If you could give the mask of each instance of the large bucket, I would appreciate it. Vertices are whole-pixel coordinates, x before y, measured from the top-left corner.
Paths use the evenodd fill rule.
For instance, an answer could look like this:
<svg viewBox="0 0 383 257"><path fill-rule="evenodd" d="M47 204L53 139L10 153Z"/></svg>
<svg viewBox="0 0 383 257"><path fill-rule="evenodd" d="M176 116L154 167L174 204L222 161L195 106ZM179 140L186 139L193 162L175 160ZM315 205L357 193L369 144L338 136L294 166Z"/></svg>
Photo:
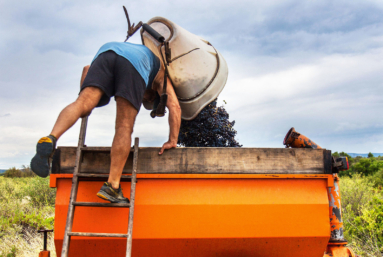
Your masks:
<svg viewBox="0 0 383 257"><path fill-rule="evenodd" d="M182 110L182 118L186 120L191 120L195 118L202 109L217 97L225 86L228 75L228 68L226 62L221 54L206 40L191 33L173 22L161 17L156 17L148 21L147 23L168 40L171 50L171 57L172 61L168 67L170 78L172 82ZM160 44L147 33L142 30L141 35L144 46L145 45L161 58L161 53L165 57L164 48Z"/></svg>

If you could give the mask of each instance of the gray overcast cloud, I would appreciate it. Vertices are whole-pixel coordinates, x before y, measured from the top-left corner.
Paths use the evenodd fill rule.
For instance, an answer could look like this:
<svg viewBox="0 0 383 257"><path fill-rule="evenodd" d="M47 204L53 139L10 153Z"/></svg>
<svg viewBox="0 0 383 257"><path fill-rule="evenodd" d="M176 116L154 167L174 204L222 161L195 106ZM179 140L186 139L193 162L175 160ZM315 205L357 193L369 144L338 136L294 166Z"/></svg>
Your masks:
<svg viewBox="0 0 383 257"><path fill-rule="evenodd" d="M36 142L40 137L48 135L61 109L77 98L82 67L90 62L101 45L110 41L124 41L127 27L122 5L127 6L132 22L146 21L155 16L163 16L211 42L224 56L229 66L229 80L219 99L219 105L225 100L230 119L236 120L237 139L246 147L282 147L283 136L293 126L323 147L331 150L362 153L373 152L383 153L383 120L381 116L383 101L383 2L378 0L348 1L297 1L293 0L257 1L193 1L189 0L181 1L51 1L38 0L34 1L1 1L2 13L0 20L1 39L0 44L0 169L28 164L34 154ZM97 109L90 115L86 145L110 146L114 134L115 104L112 100L107 107ZM144 146L160 146L167 140L168 132L167 119L152 119L143 107L136 121L134 136L140 137L140 144ZM59 140L58 145L77 145L79 122ZM135 43L141 43L138 33L128 41Z"/></svg>

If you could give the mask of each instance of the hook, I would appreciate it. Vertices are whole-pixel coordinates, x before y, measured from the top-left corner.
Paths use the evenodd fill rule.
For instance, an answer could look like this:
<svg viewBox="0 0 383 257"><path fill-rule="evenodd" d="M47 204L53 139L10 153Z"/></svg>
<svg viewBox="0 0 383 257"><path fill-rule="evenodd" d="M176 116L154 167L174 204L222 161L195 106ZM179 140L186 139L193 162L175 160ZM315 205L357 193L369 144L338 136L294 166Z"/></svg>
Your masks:
<svg viewBox="0 0 383 257"><path fill-rule="evenodd" d="M129 17L127 10L125 6L123 6L124 11L127 19L128 25L127 37L126 38L124 42L126 42L129 38L131 36L142 26L142 21L141 21L135 26L134 22L132 25L131 25Z"/></svg>

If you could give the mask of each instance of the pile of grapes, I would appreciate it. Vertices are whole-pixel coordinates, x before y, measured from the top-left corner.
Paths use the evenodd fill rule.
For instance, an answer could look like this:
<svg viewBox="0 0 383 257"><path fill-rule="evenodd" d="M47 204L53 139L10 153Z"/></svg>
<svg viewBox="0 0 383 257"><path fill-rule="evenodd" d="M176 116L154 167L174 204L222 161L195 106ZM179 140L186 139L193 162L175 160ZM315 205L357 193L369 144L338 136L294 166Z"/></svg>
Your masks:
<svg viewBox="0 0 383 257"><path fill-rule="evenodd" d="M233 127L236 121L229 122L229 115L223 106L217 107L217 99L216 99L208 105L200 112L196 118L190 121L182 120L178 141L179 146L192 147L242 147L235 139L237 132Z"/></svg>

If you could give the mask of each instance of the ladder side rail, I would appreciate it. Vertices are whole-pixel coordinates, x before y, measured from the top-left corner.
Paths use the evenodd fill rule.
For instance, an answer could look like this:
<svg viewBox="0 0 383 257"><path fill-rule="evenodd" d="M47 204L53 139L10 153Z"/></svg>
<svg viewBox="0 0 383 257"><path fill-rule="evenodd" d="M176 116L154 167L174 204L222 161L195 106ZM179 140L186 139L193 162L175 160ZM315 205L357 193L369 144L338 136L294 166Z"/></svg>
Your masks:
<svg viewBox="0 0 383 257"><path fill-rule="evenodd" d="M88 119L88 115L87 117L83 118L82 119L79 138L78 145L76 152L76 163L74 169L70 198L68 207L68 211L65 231L62 248L61 257L68 257L70 240L70 234L72 229L74 216L74 210L75 206L72 203L76 201L78 189L78 179L77 175L79 172L81 164L81 158L82 152L81 148L84 146Z"/></svg>
<svg viewBox="0 0 383 257"><path fill-rule="evenodd" d="M128 227L126 255L126 257L131 257L132 245L133 222L134 214L134 204L135 200L136 184L136 174L137 170L139 142L139 138L135 138L134 150L133 163L132 176L131 183L130 204L129 216Z"/></svg>

